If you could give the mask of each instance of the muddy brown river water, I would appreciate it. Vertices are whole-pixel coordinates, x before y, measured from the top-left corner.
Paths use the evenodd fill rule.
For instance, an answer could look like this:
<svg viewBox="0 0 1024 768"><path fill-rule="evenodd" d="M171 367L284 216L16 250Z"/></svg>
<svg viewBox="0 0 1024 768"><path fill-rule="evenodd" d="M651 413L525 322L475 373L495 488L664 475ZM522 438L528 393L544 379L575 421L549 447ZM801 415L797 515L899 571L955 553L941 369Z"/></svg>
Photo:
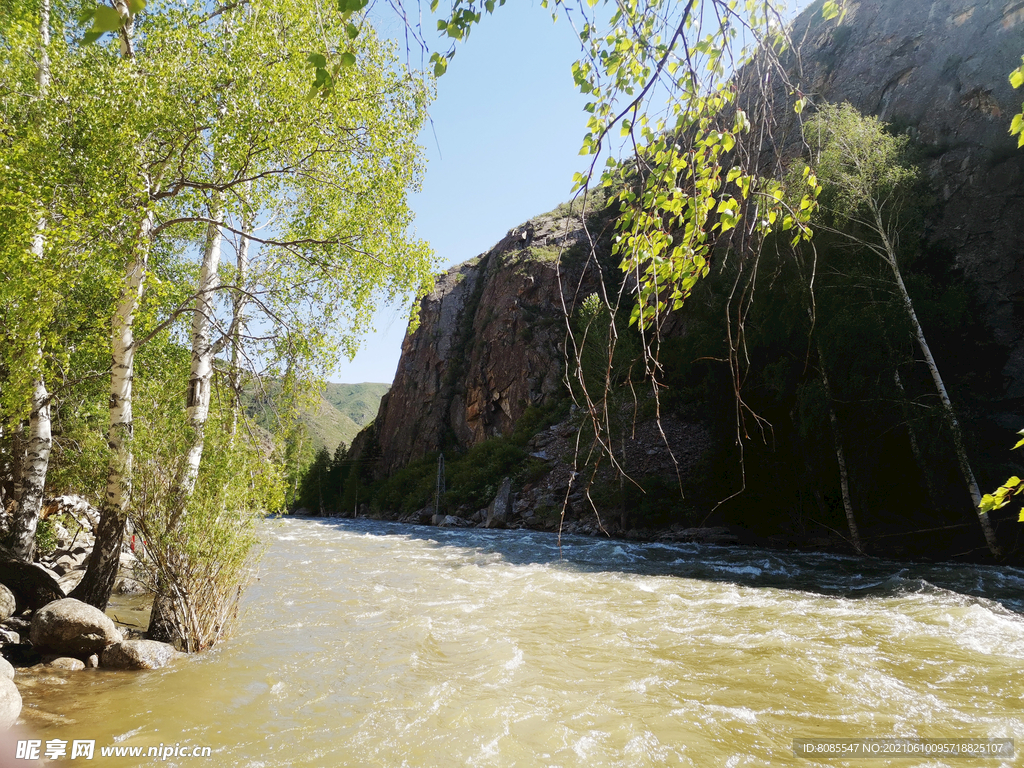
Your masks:
<svg viewBox="0 0 1024 768"><path fill-rule="evenodd" d="M213 651L164 670L135 674L89 670L53 679L19 678L24 698L23 722L37 740L94 740L94 760L59 758L52 765L171 766L630 766L1009 766L1024 762L1024 572L1010 568L926 566L749 549L642 544L574 537L523 531L448 530L362 520L285 519L267 524L268 549L236 635ZM884 738L1015 738L1017 758L797 758L793 739ZM101 748L148 747L178 745L178 757L101 756ZM182 750L207 746L211 757L181 757ZM122 603L110 612L130 621L133 607Z"/></svg>

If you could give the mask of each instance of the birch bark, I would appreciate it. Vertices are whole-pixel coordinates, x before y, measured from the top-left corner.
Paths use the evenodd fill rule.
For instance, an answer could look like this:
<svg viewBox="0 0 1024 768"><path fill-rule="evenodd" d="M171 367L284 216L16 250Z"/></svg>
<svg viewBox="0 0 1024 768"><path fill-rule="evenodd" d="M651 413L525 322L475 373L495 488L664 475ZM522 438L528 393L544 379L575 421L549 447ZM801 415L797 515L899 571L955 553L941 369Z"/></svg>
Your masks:
<svg viewBox="0 0 1024 768"><path fill-rule="evenodd" d="M249 252L250 240L248 236L253 226L252 216L247 210L243 218L241 239L236 254L236 282L238 287L233 302L231 333L231 368L229 376L232 401L231 417L228 423L229 436L235 437L237 430L241 400L242 375L241 370L242 360L241 345L246 323L245 314L248 297L244 291L248 280L249 270Z"/></svg>
<svg viewBox="0 0 1024 768"><path fill-rule="evenodd" d="M191 339L192 345L190 376L186 397L186 415L192 431L192 439L178 483L166 529L169 533L176 528L185 512L197 480L205 445L205 430L209 414L214 352L211 336L211 330L215 309L214 296L219 287L218 271L220 263L223 237L220 225L223 221L220 193L213 196L198 287L193 310ZM173 619L176 601L169 594L167 578L160 578L146 638L167 642L174 640L177 632Z"/></svg>
<svg viewBox="0 0 1024 768"><path fill-rule="evenodd" d="M842 499L852 543L856 552L863 555L864 553L850 495L848 470L842 443L840 427L836 413L830 385L825 370L820 342L818 348L820 371L828 405L831 428L833 434L835 451L840 473L840 482Z"/></svg>
<svg viewBox="0 0 1024 768"><path fill-rule="evenodd" d="M879 208L872 203L871 208L878 233L881 238L886 256L886 260L891 268L918 345L921 350L932 379L942 404L947 423L951 431L958 463L972 500L975 511L989 550L994 557L1001 557L1002 553L987 512L980 510L982 496L967 455L961 428L939 370L931 351L915 311L913 303L905 284L896 258L895 249L888 235Z"/></svg>
<svg viewBox="0 0 1024 768"><path fill-rule="evenodd" d="M112 339L112 367L109 414L108 446L111 452L104 499L100 511L100 521L97 528L94 547L89 559L85 576L70 596L103 610L106 608L118 570L131 490L133 459L131 441L133 430L132 393L135 355L134 322L143 294L154 221L153 212L146 212L136 235L136 255L128 268L118 305L113 318Z"/></svg>
<svg viewBox="0 0 1024 768"><path fill-rule="evenodd" d="M17 557L26 562L32 562L35 554L36 532L42 505L52 443L52 433L50 415L50 397L41 370L33 385L22 485L12 527L12 550ZM40 10L40 52L36 75L36 79L41 99L47 95L50 83L50 61L49 56L50 34L50 0L42 0ZM38 221L31 249L34 258L42 261L45 245L46 216L42 215ZM42 349L38 348L37 357L41 365Z"/></svg>
<svg viewBox="0 0 1024 768"><path fill-rule="evenodd" d="M218 271L220 264L223 238L220 225L224 219L219 194L214 196L210 212L212 221L208 224L206 240L192 319L192 343L190 375L186 398L186 415L192 431L192 440L178 487L176 503L168 522L168 531L175 528L195 487L205 445L205 430L209 415L214 353L211 337L211 329L215 312L214 297L219 287Z"/></svg>

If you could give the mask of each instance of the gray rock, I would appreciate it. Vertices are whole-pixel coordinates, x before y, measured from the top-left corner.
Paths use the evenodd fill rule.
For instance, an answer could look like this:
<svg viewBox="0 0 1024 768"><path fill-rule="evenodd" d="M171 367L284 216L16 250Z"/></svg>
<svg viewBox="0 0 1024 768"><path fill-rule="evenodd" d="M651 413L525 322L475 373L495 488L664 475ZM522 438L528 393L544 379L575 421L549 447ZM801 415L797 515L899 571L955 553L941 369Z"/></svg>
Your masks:
<svg viewBox="0 0 1024 768"><path fill-rule="evenodd" d="M446 514L438 525L441 527L462 527L465 525L465 521L458 517Z"/></svg>
<svg viewBox="0 0 1024 768"><path fill-rule="evenodd" d="M0 621L5 621L16 613L17 601L12 591L0 583Z"/></svg>
<svg viewBox="0 0 1024 768"><path fill-rule="evenodd" d="M511 479L506 477L503 480L494 500L488 507L486 525L487 528L504 528L508 521L510 515L511 505Z"/></svg>
<svg viewBox="0 0 1024 768"><path fill-rule="evenodd" d="M151 640L128 640L112 645L102 652L101 667L115 669L154 669L166 666L180 656L184 655L168 644Z"/></svg>
<svg viewBox="0 0 1024 768"><path fill-rule="evenodd" d="M12 680L5 677L0 677L0 730L8 730L18 720L22 707L22 699L17 687Z"/></svg>
<svg viewBox="0 0 1024 768"><path fill-rule="evenodd" d="M117 581L114 587L114 593L122 595L135 595L144 594L146 590L145 586L137 580L130 578L122 578Z"/></svg>
<svg viewBox="0 0 1024 768"><path fill-rule="evenodd" d="M66 495L55 498L49 503L55 505L55 512L69 515L73 518L86 530L94 530L99 521L99 511L87 502L84 497L73 495Z"/></svg>
<svg viewBox="0 0 1024 768"><path fill-rule="evenodd" d="M21 635L17 631L4 627L0 627L0 644L4 645L13 644L20 644L22 641Z"/></svg>
<svg viewBox="0 0 1024 768"><path fill-rule="evenodd" d="M63 573L66 573L80 566L82 563L83 558L71 556L70 554L66 554L57 559L54 565L63 569Z"/></svg>
<svg viewBox="0 0 1024 768"><path fill-rule="evenodd" d="M14 667L12 666L8 660L0 656L0 676L8 679L13 680L15 673Z"/></svg>
<svg viewBox="0 0 1024 768"><path fill-rule="evenodd" d="M0 561L0 583L4 584L17 598L19 608L27 607L36 610L50 602L61 598L63 594L56 580L44 569L36 565L15 561Z"/></svg>
<svg viewBox="0 0 1024 768"><path fill-rule="evenodd" d="M34 614L31 625L30 638L33 645L38 651L86 657L122 640L122 636L111 619L98 609L75 599L65 598L46 605Z"/></svg>
<svg viewBox="0 0 1024 768"><path fill-rule="evenodd" d="M739 538L723 525L719 527L695 528L688 528L660 536L661 540L669 540L691 542L703 544L724 545L733 545L739 543Z"/></svg>
<svg viewBox="0 0 1024 768"><path fill-rule="evenodd" d="M13 630L17 632L27 634L31 626L31 621L25 617L19 616L13 616L3 622L3 627Z"/></svg>
<svg viewBox="0 0 1024 768"><path fill-rule="evenodd" d="M43 662L50 667L70 671L77 671L85 669L86 666L84 662L75 658L64 656L59 656Z"/></svg>
<svg viewBox="0 0 1024 768"><path fill-rule="evenodd" d="M78 586L85 574L86 570L85 567L70 571L61 577L57 582L65 594L70 594L73 589Z"/></svg>

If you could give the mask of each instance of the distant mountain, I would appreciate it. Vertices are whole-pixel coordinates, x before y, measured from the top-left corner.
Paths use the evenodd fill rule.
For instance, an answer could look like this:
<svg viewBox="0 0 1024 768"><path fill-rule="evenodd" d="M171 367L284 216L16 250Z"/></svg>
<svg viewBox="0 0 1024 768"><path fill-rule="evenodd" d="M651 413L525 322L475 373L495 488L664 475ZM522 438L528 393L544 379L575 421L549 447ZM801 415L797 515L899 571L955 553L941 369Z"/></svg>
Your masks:
<svg viewBox="0 0 1024 768"><path fill-rule="evenodd" d="M299 418L308 430L316 449L325 448L332 454L341 442L348 445L364 426L375 418L382 397L390 388L389 384L375 383L346 384L328 383L324 392L313 406L303 412ZM255 418L258 425L273 432L278 421L273 408L260 405L262 398L251 397L246 410ZM267 388L271 403L279 387L271 382Z"/></svg>
<svg viewBox="0 0 1024 768"><path fill-rule="evenodd" d="M327 383L323 398L343 415L357 425L356 432L376 417L381 399L390 389L390 384L380 383L367 383L351 384Z"/></svg>

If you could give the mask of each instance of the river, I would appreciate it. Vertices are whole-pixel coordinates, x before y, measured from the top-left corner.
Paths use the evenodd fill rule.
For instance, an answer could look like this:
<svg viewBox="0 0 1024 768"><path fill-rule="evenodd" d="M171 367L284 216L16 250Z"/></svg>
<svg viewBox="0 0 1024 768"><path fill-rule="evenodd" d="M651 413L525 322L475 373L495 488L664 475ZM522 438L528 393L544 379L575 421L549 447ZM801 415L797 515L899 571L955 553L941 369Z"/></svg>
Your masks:
<svg viewBox="0 0 1024 768"><path fill-rule="evenodd" d="M793 755L794 738L1015 738L1019 761L1024 739L1024 571L974 566L929 566L751 549L630 543L575 537L524 531L449 530L364 520L287 519L267 522L268 549L235 636L210 652L159 671L132 674L89 669L63 678L19 677L25 702L23 721L39 740L94 740L96 765L339 766L853 766L938 766L951 764L939 759L807 759ZM100 757L101 746L157 746L210 746L211 758ZM960 759L954 765L1010 766L1014 759ZM130 604L109 611L130 619Z"/></svg>

